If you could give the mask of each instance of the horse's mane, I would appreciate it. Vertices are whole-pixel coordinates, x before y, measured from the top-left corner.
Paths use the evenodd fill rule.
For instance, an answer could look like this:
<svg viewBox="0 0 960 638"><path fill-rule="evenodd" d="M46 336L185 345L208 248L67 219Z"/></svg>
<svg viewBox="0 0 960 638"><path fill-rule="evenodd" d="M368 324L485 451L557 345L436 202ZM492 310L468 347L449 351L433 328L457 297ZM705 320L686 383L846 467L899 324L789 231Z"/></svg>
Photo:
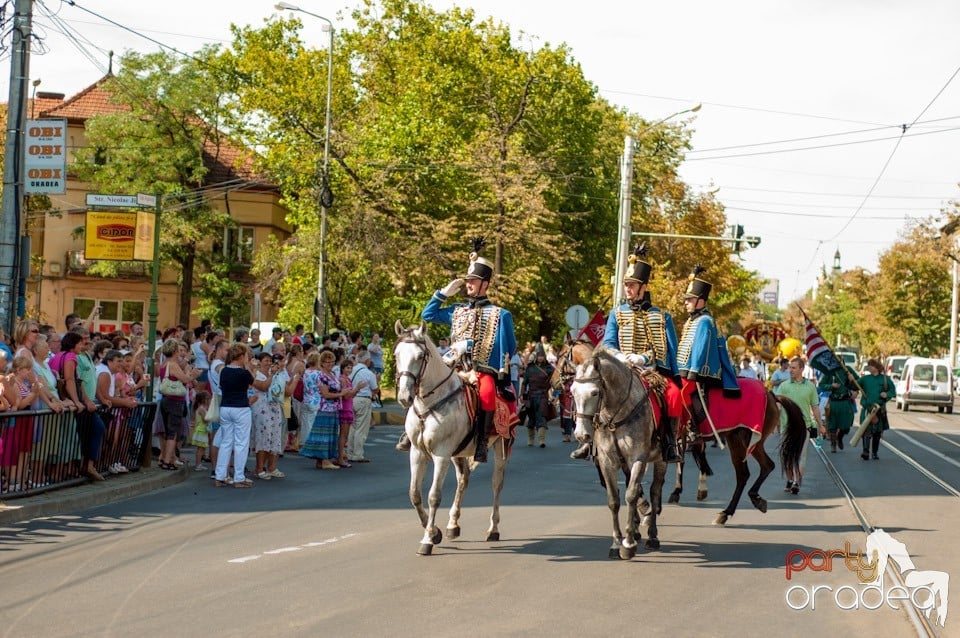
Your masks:
<svg viewBox="0 0 960 638"><path fill-rule="evenodd" d="M613 351L601 344L594 348L594 349L585 363L588 362L595 365L597 362L610 361L619 361Z"/></svg>

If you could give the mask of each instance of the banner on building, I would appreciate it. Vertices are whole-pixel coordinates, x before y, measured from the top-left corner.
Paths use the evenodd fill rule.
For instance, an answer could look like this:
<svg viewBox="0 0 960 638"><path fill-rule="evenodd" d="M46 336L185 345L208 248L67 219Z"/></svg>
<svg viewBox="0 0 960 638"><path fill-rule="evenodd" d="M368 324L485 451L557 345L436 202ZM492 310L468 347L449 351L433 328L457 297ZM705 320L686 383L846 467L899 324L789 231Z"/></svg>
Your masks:
<svg viewBox="0 0 960 638"><path fill-rule="evenodd" d="M85 238L85 259L120 260L153 260L153 239L154 215L149 213L131 213L97 212L88 211L86 215Z"/></svg>
<svg viewBox="0 0 960 638"><path fill-rule="evenodd" d="M67 128L65 119L50 119L34 120L27 120L25 140L25 176L24 191L26 195L37 194L66 194L66 138Z"/></svg>

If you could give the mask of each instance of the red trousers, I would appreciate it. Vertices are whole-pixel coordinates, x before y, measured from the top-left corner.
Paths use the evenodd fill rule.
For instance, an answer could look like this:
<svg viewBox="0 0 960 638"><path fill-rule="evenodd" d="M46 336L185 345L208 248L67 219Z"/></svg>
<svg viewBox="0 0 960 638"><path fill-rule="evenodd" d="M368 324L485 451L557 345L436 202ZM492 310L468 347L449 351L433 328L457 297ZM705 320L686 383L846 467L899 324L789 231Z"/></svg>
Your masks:
<svg viewBox="0 0 960 638"><path fill-rule="evenodd" d="M478 382L477 385L478 386L480 409L486 411L493 412L496 408L496 384L493 375L477 371Z"/></svg>
<svg viewBox="0 0 960 638"><path fill-rule="evenodd" d="M667 416L673 418L677 418L681 416L683 412L684 400L681 389L676 386L677 385L668 379L664 395Z"/></svg>

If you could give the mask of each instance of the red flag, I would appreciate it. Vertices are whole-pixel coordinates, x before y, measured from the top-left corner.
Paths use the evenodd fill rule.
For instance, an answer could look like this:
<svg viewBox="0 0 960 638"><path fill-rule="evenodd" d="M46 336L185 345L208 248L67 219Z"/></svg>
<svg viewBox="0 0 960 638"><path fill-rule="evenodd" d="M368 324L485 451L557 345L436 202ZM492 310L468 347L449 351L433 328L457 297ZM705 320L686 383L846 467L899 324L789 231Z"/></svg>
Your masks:
<svg viewBox="0 0 960 638"><path fill-rule="evenodd" d="M591 341L594 346L598 345L603 339L605 331L605 319L602 311L598 310L591 320L580 330L576 337L578 340L585 336Z"/></svg>

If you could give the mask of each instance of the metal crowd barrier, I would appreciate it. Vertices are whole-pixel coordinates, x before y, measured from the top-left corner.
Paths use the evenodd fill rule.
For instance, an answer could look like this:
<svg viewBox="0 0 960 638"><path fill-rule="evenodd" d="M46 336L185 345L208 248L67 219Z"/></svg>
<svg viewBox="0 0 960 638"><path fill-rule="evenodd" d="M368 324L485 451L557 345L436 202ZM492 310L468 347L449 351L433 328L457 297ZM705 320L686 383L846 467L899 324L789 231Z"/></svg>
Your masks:
<svg viewBox="0 0 960 638"><path fill-rule="evenodd" d="M101 437L97 437L92 413L67 411L58 414L50 410L0 412L0 499L21 497L89 481L86 469L91 448L100 438L99 453L95 465L100 475L108 476L110 467L119 462L131 472L136 472L142 467L145 455L150 452L152 428L158 403L139 403L136 407L104 409L97 412L104 426Z"/></svg>

